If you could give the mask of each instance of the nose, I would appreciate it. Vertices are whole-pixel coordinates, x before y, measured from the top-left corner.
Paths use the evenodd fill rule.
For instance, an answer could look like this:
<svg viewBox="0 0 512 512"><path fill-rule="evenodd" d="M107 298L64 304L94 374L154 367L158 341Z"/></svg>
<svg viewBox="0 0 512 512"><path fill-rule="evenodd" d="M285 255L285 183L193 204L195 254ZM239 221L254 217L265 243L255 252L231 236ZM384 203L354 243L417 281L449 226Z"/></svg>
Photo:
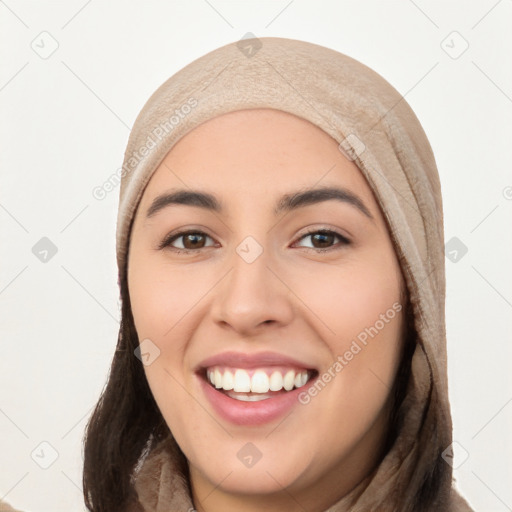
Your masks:
<svg viewBox="0 0 512 512"><path fill-rule="evenodd" d="M285 283L286 279L280 275L278 266L265 249L253 262L243 254L235 252L228 263L230 271L215 289L211 312L214 322L225 328L229 327L242 336L250 336L259 332L267 323L282 326L291 322L293 315L293 305L291 301L293 296Z"/></svg>

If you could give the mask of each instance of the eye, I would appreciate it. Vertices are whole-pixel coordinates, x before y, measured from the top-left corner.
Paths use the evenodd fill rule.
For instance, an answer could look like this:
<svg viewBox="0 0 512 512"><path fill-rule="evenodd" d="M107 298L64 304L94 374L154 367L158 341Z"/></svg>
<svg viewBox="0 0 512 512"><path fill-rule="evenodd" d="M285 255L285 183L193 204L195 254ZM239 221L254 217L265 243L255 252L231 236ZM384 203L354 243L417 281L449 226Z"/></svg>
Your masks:
<svg viewBox="0 0 512 512"><path fill-rule="evenodd" d="M158 248L161 249L167 248L177 253L192 253L204 248L214 246L215 243L206 244L207 239L214 241L210 236L201 231L187 231L172 234L167 237L159 244ZM301 246L316 252L324 252L337 249L335 243L337 238L339 241L339 245L344 246L352 243L346 237L336 231L324 229L316 229L308 232L300 237L299 240L303 240L310 238L312 242L312 246L307 246L303 245Z"/></svg>
<svg viewBox="0 0 512 512"><path fill-rule="evenodd" d="M323 229L319 230L317 229L308 232L302 236L301 236L299 240L310 238L312 242L313 246L302 246L316 251L317 252L324 252L338 249L332 245L337 238L340 242L341 246L349 245L351 242L346 237L335 231Z"/></svg>
<svg viewBox="0 0 512 512"><path fill-rule="evenodd" d="M199 231L187 231L170 235L159 244L159 249L168 248L177 252L177 253L186 252L192 252L198 249L208 247L205 243L206 239L212 240L212 238L203 232ZM176 241L178 245L174 245ZM212 246L215 244L211 244L208 246Z"/></svg>

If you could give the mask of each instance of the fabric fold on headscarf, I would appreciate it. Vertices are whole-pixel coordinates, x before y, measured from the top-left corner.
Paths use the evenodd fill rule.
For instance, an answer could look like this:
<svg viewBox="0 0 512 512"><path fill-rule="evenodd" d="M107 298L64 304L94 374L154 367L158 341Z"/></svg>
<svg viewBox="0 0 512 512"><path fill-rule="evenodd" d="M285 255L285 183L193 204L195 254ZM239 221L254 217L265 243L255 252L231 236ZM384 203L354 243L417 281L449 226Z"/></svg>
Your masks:
<svg viewBox="0 0 512 512"><path fill-rule="evenodd" d="M117 259L120 277L126 272L131 224L143 192L153 173L171 149L182 137L205 121L232 111L256 108L272 108L298 116L318 126L335 140L346 157L354 161L368 182L384 215L408 289L417 337L409 385L401 409L403 422L399 435L371 478L331 508L328 512L355 512L412 510L415 497L421 494L425 475L439 464L443 453L452 443L452 425L448 398L446 348L444 238L441 187L433 152L421 124L404 98L379 74L357 61L332 49L304 41L273 37L247 39L222 46L197 59L176 73L156 90L139 113L132 130L124 157L117 228ZM147 458L138 475L137 488L144 511L185 510L189 503L184 478L175 472L171 455L165 456L165 445L163 441ZM452 466L444 468L435 505L435 511L472 511L452 487ZM154 498L158 482L158 500Z"/></svg>

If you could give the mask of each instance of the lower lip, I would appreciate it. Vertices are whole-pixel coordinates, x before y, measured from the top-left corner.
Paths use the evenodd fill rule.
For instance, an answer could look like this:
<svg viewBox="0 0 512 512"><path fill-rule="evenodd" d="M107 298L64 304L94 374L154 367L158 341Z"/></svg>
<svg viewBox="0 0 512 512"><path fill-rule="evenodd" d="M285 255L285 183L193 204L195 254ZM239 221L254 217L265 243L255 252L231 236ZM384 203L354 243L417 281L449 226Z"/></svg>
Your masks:
<svg viewBox="0 0 512 512"><path fill-rule="evenodd" d="M261 425L277 419L283 416L298 404L298 395L307 388L304 386L267 399L254 402L241 401L231 398L207 383L205 379L198 375L203 391L209 401L216 412L223 418L233 423L240 425Z"/></svg>

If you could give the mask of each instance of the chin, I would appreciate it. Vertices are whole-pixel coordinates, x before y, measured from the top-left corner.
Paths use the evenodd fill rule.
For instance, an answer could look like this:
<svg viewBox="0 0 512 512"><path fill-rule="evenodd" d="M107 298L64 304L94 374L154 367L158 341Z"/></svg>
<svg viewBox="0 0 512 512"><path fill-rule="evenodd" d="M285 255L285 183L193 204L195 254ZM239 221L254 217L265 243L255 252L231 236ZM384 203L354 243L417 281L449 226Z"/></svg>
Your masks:
<svg viewBox="0 0 512 512"><path fill-rule="evenodd" d="M229 466L226 464L221 470L218 466L206 469L203 474L214 486L218 485L220 480L219 489L227 493L237 495L270 495L280 493L283 489L293 485L300 476L296 467L282 466L271 464L264 465L261 459L255 466L251 468L239 467L239 464ZM223 480L221 475L229 475Z"/></svg>

